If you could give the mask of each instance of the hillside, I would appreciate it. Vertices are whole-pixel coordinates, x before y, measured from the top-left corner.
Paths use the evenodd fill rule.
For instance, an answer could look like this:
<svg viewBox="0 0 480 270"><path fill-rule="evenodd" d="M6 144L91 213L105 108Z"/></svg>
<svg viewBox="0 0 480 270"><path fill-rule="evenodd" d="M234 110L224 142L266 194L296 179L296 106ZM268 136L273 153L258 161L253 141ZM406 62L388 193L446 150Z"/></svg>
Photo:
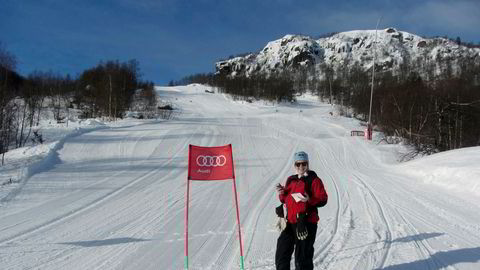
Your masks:
<svg viewBox="0 0 480 270"><path fill-rule="evenodd" d="M274 187L293 173L293 152L301 150L309 152L311 168L322 178L329 195L329 203L319 210L320 218L314 257L315 269L478 269L480 265L480 226L478 189L470 186L480 178L478 147L447 152L401 164L397 160L397 151L405 151L402 146L381 144L377 133L372 141L350 136L350 131L364 129L357 120L329 114L331 107L310 96L300 96L296 104L280 104L234 101L227 95L211 93L213 89L203 85L156 88L158 95L172 104L178 113L175 119L167 121L127 119L114 125L101 125L65 136L40 161L29 168L31 173L20 182L8 187L8 194L0 193L0 264L3 269L182 269L184 264L184 215L187 169L188 145L217 146L232 143L233 149L246 269L274 269L274 254L278 233L274 227L276 220L274 209L279 203ZM191 182L189 222L189 251L190 269L239 269L239 248L231 181L203 182ZM19 159L29 159L35 149L7 152Z"/></svg>

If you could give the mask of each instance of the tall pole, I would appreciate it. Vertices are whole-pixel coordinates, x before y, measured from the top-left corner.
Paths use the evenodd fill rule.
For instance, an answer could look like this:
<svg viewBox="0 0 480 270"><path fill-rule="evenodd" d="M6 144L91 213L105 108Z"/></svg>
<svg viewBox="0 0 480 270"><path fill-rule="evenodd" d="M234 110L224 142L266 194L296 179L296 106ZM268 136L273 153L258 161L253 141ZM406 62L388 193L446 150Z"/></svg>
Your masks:
<svg viewBox="0 0 480 270"><path fill-rule="evenodd" d="M370 102L369 114L367 126L367 130L368 134L367 137L370 141L372 138L372 132L371 115L372 109L373 93L374 85L375 71L376 53L377 35L377 31L381 18L382 17L380 17L377 22L377 24L375 30L375 39L373 48L374 50L373 58L372 77L371 89Z"/></svg>
<svg viewBox="0 0 480 270"><path fill-rule="evenodd" d="M185 238L184 253L184 269L188 269L189 268L188 261L188 220L189 212L188 214L189 206L189 195L190 179L187 179L186 190L185 209L185 215L184 234Z"/></svg>
<svg viewBox="0 0 480 270"><path fill-rule="evenodd" d="M238 229L240 248L240 269L243 270L244 270L244 261L243 246L241 232L240 218L238 204L237 194L236 187L235 178L233 178L233 189L235 200L236 212Z"/></svg>

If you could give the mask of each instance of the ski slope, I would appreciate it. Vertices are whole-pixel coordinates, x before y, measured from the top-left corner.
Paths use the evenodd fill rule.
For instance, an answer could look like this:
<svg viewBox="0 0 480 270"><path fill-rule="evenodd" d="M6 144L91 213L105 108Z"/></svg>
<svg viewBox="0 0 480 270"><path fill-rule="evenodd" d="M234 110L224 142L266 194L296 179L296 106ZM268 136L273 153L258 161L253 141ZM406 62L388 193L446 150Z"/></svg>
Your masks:
<svg viewBox="0 0 480 270"><path fill-rule="evenodd" d="M322 179L329 194L329 203L318 211L320 218L314 256L315 269L480 269L480 214L478 187L470 193L469 179L463 179L462 186L450 187L445 176L443 184L435 184L435 177L425 180L426 172L434 172L437 159L396 164L393 146L384 146L349 135L352 129L362 129L357 121L330 115L331 107L311 99L300 99L298 104L273 106L257 103L236 102L221 94L205 93L206 86L192 85L181 87L158 87L161 98L171 101L178 110L176 119L168 121L150 121L118 127L102 128L68 137L59 144L35 170L0 202L0 269L184 269L184 212L187 171L188 144L214 146L232 144L235 164L246 269L275 269L274 258L277 237L275 207L279 204L274 186L293 173L293 153L301 149L309 153L311 167ZM200 182L195 180L190 186L189 237L189 269L240 269L240 255L231 181ZM461 169L470 172L463 177L478 177L479 147L470 149L472 159ZM447 154L442 160L449 161Z"/></svg>

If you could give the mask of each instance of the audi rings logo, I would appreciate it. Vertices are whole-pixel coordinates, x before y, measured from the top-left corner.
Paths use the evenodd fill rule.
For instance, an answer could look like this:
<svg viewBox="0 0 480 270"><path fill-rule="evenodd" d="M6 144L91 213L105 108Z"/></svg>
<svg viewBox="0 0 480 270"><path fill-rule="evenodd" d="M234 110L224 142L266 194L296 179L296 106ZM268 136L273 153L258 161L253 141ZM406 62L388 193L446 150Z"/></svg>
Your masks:
<svg viewBox="0 0 480 270"><path fill-rule="evenodd" d="M215 167L224 166L226 163L226 158L224 155L216 156L207 156L199 155L196 160L197 165L201 167Z"/></svg>

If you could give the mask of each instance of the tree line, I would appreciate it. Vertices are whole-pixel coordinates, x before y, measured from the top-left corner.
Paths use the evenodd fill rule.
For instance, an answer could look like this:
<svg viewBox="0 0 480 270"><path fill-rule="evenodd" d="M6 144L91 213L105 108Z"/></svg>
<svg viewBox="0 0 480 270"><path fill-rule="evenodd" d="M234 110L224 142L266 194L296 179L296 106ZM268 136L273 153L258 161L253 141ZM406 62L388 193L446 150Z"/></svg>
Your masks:
<svg viewBox="0 0 480 270"><path fill-rule="evenodd" d="M374 84L371 119L376 129L382 131L386 140L393 138L401 138L414 147L409 158L420 153L425 154L471 146L480 146L480 64L473 59L458 59L454 70L452 59L438 59L434 61L406 61L396 72L392 70L377 72ZM272 75L260 74L253 76L235 76L216 74L197 74L169 84L203 83L218 87L221 91L243 99L254 98L278 101L294 101L297 94L309 91L316 94L323 101L337 105L341 114L367 121L370 109L370 96L372 88L371 71L366 71L357 64L346 63L335 69L323 63L309 67L292 68Z"/></svg>
<svg viewBox="0 0 480 270"><path fill-rule="evenodd" d="M193 83L198 83L211 85L217 87L220 92L232 95L235 100L250 100L250 98L279 102L286 101L294 101L293 81L287 73L275 74L268 76L258 74L251 77L240 76L238 77L231 77L218 74L208 73L210 74L197 74L186 77L179 81L175 82L171 81L168 85L179 85Z"/></svg>
<svg viewBox="0 0 480 270"><path fill-rule="evenodd" d="M389 73L380 75L374 86L372 108L372 123L388 137L401 137L416 149L409 155L427 154L471 146L480 146L480 85L478 79L474 79L480 70L477 65L475 76L472 70L464 70L457 76L441 76L435 80L431 81L426 80L416 72L410 72L403 77L393 76ZM364 74L353 74L351 80L361 79L356 88L352 88L346 85L339 91L349 91L347 95L346 104L351 107L360 119L367 121L370 103L371 83L366 82L371 77Z"/></svg>
<svg viewBox="0 0 480 270"><path fill-rule="evenodd" d="M31 140L42 142L42 137L35 127L39 125L42 114L49 113L53 115L55 121L67 124L73 109L78 113L80 118L88 118L101 117L109 119L123 118L126 111L134 104L142 104L144 110L155 111L156 99L153 82L141 81L139 62L135 60L125 62L113 61L101 62L95 67L85 70L76 78L72 78L68 75L60 75L49 72L35 71L25 77L19 75L16 71L16 57L0 45L0 154L2 158L1 165L4 161L4 155L9 149L21 147Z"/></svg>

